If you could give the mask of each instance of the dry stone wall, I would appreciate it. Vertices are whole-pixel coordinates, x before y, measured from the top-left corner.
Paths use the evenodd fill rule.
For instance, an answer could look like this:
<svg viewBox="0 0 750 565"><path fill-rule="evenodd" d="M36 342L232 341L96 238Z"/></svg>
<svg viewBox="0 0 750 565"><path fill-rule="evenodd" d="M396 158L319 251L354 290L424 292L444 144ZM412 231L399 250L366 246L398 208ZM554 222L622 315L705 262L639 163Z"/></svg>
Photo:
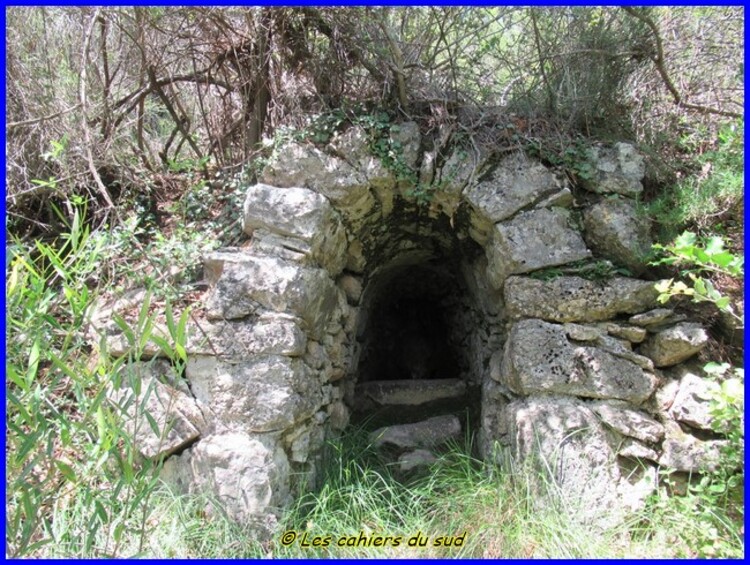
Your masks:
<svg viewBox="0 0 750 565"><path fill-rule="evenodd" d="M217 250L206 257L205 318L189 323L184 383L155 374L161 399L172 390L181 410L159 399L154 408L175 425L166 442L143 441L145 457L167 456L163 476L189 490L211 490L233 518L272 530L276 515L298 494L316 486L326 441L347 427L358 398L410 407L425 400L449 402L473 387L479 392L479 433L483 458L492 459L509 452L515 460L550 470L553 481L584 522L604 526L619 522L627 511L639 507L656 486L659 465L696 473L715 465L720 443L698 432L710 428L701 372L684 364L706 344L706 331L657 305L654 282L628 277L592 280L566 273L541 281L534 273L599 257L644 273L643 254L650 244L648 224L636 216L634 199L642 190L643 158L627 143L596 147L588 154L593 177L585 182L586 201L578 202L566 182L552 170L522 154L496 156L491 147L455 151L440 161L433 150L423 150L417 124L405 123L394 133L403 147L403 160L430 189L430 203L422 206L395 173L369 152L365 130L355 126L323 148L292 141L278 149L262 173L260 183L247 188L243 227L251 238L247 246ZM445 313L457 374L433 386L360 382L364 375L384 369L373 360L382 354L384 337L368 335L381 320L378 310L395 292L408 301L423 294ZM435 445L461 435L462 420L450 415L436 415L423 421L384 427L374 440L396 445L403 470L433 462ZM121 336L110 333L111 351L125 353ZM160 355L157 347L145 347L149 355Z"/></svg>

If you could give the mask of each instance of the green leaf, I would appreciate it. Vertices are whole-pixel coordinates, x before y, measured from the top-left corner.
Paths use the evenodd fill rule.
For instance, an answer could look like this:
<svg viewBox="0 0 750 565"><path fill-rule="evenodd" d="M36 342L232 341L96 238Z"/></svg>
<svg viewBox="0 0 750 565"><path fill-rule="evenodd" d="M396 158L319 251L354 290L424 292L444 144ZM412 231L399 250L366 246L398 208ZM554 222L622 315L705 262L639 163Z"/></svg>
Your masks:
<svg viewBox="0 0 750 565"><path fill-rule="evenodd" d="M704 280L700 278L694 278L693 284L696 292L702 295L706 295L707 291L706 286L706 284Z"/></svg>
<svg viewBox="0 0 750 565"><path fill-rule="evenodd" d="M724 251L711 256L711 262L723 268L727 268L732 262L736 258L732 254L726 251Z"/></svg>
<svg viewBox="0 0 750 565"><path fill-rule="evenodd" d="M697 240L696 234L691 232L686 231L676 238L674 243L674 247L682 248L686 248L694 246Z"/></svg>
<svg viewBox="0 0 750 565"><path fill-rule="evenodd" d="M77 478L75 473L71 466L59 460L55 460L55 464L59 470L68 481L72 483L77 483Z"/></svg>
<svg viewBox="0 0 750 565"><path fill-rule="evenodd" d="M705 251L710 255L715 255L720 253L723 251L724 243L722 238L717 236L713 236L708 239L705 245Z"/></svg>
<svg viewBox="0 0 750 565"><path fill-rule="evenodd" d="M722 310L727 310L729 309L730 299L729 297L720 297L722 298L717 299L715 303L718 308Z"/></svg>
<svg viewBox="0 0 750 565"><path fill-rule="evenodd" d="M146 419L151 429L155 436L160 437L161 433L160 427L155 419L148 411L144 411L143 415Z"/></svg>
<svg viewBox="0 0 750 565"><path fill-rule="evenodd" d="M30 387L34 380L37 374L40 357L40 344L37 338L32 345L29 355L28 366L26 374L26 382L28 387Z"/></svg>

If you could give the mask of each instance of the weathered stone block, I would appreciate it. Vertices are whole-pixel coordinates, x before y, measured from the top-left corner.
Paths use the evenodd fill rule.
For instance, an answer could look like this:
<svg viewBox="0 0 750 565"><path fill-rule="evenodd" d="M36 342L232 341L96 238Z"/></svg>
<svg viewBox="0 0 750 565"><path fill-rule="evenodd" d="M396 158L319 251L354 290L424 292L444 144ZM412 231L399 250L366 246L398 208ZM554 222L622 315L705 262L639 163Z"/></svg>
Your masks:
<svg viewBox="0 0 750 565"><path fill-rule="evenodd" d="M604 526L615 524L620 519L621 499L618 493L619 476L614 453L596 416L584 403L575 399L555 397L540 397L513 401L507 408L509 434L513 455L520 461L527 461L546 474L546 479L536 484L536 500L539 505L547 504L549 498L560 500L573 518L580 523Z"/></svg>
<svg viewBox="0 0 750 565"><path fill-rule="evenodd" d="M270 437L228 431L214 434L200 441L192 450L187 462L193 481L190 491L209 492L216 495L230 518L244 524L262 521L290 502L290 487L289 482L291 471L286 455L276 441Z"/></svg>
<svg viewBox="0 0 750 565"><path fill-rule="evenodd" d="M652 240L650 236L650 223L648 219L638 213L634 202L629 199L605 199L585 210L584 217L585 240L590 248L598 255L609 259L628 268L635 274L642 274L646 268L645 259L651 250Z"/></svg>
<svg viewBox="0 0 750 565"><path fill-rule="evenodd" d="M289 143L282 146L272 157L261 173L260 180L264 183L283 188L292 187L310 188L328 198L335 207L351 221L362 219L374 208L375 200L370 190L367 178L352 165L342 159L325 153L313 146L296 143Z"/></svg>
<svg viewBox="0 0 750 565"><path fill-rule="evenodd" d="M593 404L592 408L605 424L623 435L647 442L656 443L660 441L664 436L664 427L658 422L652 418L640 412L619 406L601 402Z"/></svg>
<svg viewBox="0 0 750 565"><path fill-rule="evenodd" d="M328 270L334 276L342 270L345 262L346 248L346 234L338 216L326 198L311 190L297 187L279 188L262 184L258 184L248 188L244 208L243 230L250 235L256 230L266 230L278 237L277 245L281 248L286 247L297 250Z"/></svg>
<svg viewBox="0 0 750 565"><path fill-rule="evenodd" d="M262 354L275 354L295 357L303 355L306 350L307 337L300 327L302 321L287 314L265 313L255 320L203 322L189 322L187 326L188 339L186 349L189 355L210 355L234 357L245 357Z"/></svg>
<svg viewBox="0 0 750 565"><path fill-rule="evenodd" d="M641 181L645 173L645 163L643 158L632 145L625 143L617 143L611 147L594 146L587 152L587 158L593 170L593 174L588 178L581 179L584 188L590 191L600 193L616 193L631 196L635 196L642 192L643 188Z"/></svg>
<svg viewBox="0 0 750 565"><path fill-rule="evenodd" d="M710 403L711 383L695 374L685 370L679 382L679 388L669 411L670 415L676 420L697 428L708 430L712 429L711 424L713 419L710 413Z"/></svg>
<svg viewBox="0 0 750 565"><path fill-rule="evenodd" d="M560 209L536 209L531 211L520 213L510 221L497 224L492 231L492 239L485 251L488 258L488 276L495 287L499 289L508 275L523 273L589 258L591 255L579 233L569 227L567 212Z"/></svg>
<svg viewBox="0 0 750 565"><path fill-rule="evenodd" d="M202 407L209 410L216 419L227 424L240 424L246 429L256 432L280 431L290 428L296 423L312 416L322 405L324 400L319 379L299 359L270 355L250 357L243 362L233 363L221 361L214 357L204 356L194 356L187 361L186 373L196 398Z"/></svg>
<svg viewBox="0 0 750 565"><path fill-rule="evenodd" d="M272 256L251 255L237 250L224 250L211 253L205 259L206 275L213 289L206 303L207 316L211 319L234 319L246 317L257 312L259 306L274 311L291 313L302 319L309 335L316 337L322 333L336 309L339 291L325 270L307 267Z"/></svg>
<svg viewBox="0 0 750 565"><path fill-rule="evenodd" d="M469 186L465 192L464 199L471 208L471 221L473 229L488 234L494 224L509 218L522 209L532 205L541 199L559 193L561 187L554 174L538 162L531 160L521 153L517 153L504 158L487 180Z"/></svg>
<svg viewBox="0 0 750 565"><path fill-rule="evenodd" d="M508 313L511 318L533 317L558 322L594 322L612 318L621 313L635 313L651 308L656 302L658 295L653 282L617 277L605 282L591 281L576 276L561 276L549 281L542 281L524 277L513 276L507 279L504 286L504 293Z"/></svg>
<svg viewBox="0 0 750 565"><path fill-rule="evenodd" d="M139 362L126 366L125 371L140 382L140 395L127 386L110 392L108 396L110 401L122 411L125 418L125 430L133 438L138 450L144 457L155 460L166 457L194 442L201 436L201 430L207 425L204 417L195 400L189 395L158 380L151 372L148 364ZM157 430L152 429L148 416L152 418ZM124 376L124 383L129 380Z"/></svg>
<svg viewBox="0 0 750 565"><path fill-rule="evenodd" d="M691 323L681 323L673 327L662 330L650 336L640 347L640 353L652 359L657 368L675 365L691 357L700 351L708 341L708 336L701 324Z"/></svg>
<svg viewBox="0 0 750 565"><path fill-rule="evenodd" d="M721 448L728 443L723 440L716 440L702 441L689 434L682 432L677 424L673 422L672 425L667 426L667 435L662 444L662 453L659 459L659 464L665 468L686 472L711 472L717 470L721 457Z"/></svg>
<svg viewBox="0 0 750 565"><path fill-rule="evenodd" d="M437 416L418 423L389 426L376 430L370 434L370 440L375 446L390 445L402 448L429 448L438 446L450 441L458 441L461 436L461 427L460 422L456 416L451 415L447 416Z"/></svg>
<svg viewBox="0 0 750 565"><path fill-rule="evenodd" d="M578 346L570 343L563 326L547 323L540 320L531 319L518 321L511 330L507 341L501 369L501 382L517 394L527 395L541 393L551 393L592 398L607 398L624 400L638 404L647 399L653 392L656 386L656 378L632 362L592 346Z"/></svg>

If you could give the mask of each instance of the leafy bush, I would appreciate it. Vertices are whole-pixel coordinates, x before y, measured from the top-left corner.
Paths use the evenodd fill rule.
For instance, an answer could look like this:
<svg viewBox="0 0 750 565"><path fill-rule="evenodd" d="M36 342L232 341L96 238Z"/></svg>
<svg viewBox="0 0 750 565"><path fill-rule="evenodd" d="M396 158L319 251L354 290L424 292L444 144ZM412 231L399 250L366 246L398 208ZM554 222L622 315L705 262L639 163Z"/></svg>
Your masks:
<svg viewBox="0 0 750 565"><path fill-rule="evenodd" d="M59 556L106 556L119 554L121 541L135 532L142 544L148 530L144 519L149 497L157 482L158 461L141 460L134 439L124 430L125 406L117 406L108 401L108 391L125 384L132 392L129 401L135 405L135 417L151 418L144 408L150 391L140 389L140 375L129 368L128 361L137 358L153 327L148 297L142 306L135 327L119 322L131 342L131 355L111 360L103 346L98 353L90 348L89 321L97 290L91 287L92 275L100 268L104 239L93 237L81 219L83 215L77 208L67 230L57 245L38 241L27 249L16 239L6 284L6 491L6 553L12 557L52 554ZM165 342L161 345L176 364L184 359L178 347ZM176 345L185 337L173 321L170 332Z"/></svg>
<svg viewBox="0 0 750 565"><path fill-rule="evenodd" d="M741 222L744 191L744 120L738 120L727 124L719 129L714 148L701 152L699 147L694 147L687 136L682 141L689 156L699 152L690 164L695 170L694 174L688 174L671 187L666 187L647 207L648 216L653 217L661 229L661 239L672 240L679 231L688 228L702 232L709 230L715 231L717 223L724 217Z"/></svg>
<svg viewBox="0 0 750 565"><path fill-rule="evenodd" d="M742 277L744 272L744 256L735 255L724 249L724 240L717 236L702 238L691 232L685 232L668 245L654 244L653 249L664 254L662 258L652 261L654 265L666 264L682 267L681 276L690 278L692 286L688 287L684 282L671 279L659 283L655 286L659 293L658 302L665 303L672 297L678 295L692 296L694 302L712 302L721 310L728 312L741 322L741 318L734 312L728 296L723 296L708 277L717 274L722 274L736 278Z"/></svg>

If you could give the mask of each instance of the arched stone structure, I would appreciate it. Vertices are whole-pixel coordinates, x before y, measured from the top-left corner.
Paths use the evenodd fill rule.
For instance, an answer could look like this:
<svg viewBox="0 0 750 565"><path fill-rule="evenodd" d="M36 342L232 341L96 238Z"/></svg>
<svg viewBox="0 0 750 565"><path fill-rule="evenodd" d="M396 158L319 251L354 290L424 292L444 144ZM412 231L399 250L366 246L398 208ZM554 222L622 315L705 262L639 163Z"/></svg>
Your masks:
<svg viewBox="0 0 750 565"><path fill-rule="evenodd" d="M426 417L432 426L455 422L433 417L461 412L478 433L482 457L509 452L517 461L546 458L561 492L581 506L580 520L601 526L620 520L623 510L639 506L656 485L658 464L690 472L714 464L717 441L702 441L684 431L708 426L685 396L688 387L702 380L684 369L670 368L700 350L707 337L699 326L683 323L671 310L657 309L653 282L618 276L606 280L587 280L585 263L593 257L586 241L605 257L604 234L619 243L611 257L635 262L648 240L641 228L607 214L599 193L618 194L627 207L641 189L643 159L626 143L592 151L591 199L582 210L566 184L549 169L519 153L457 149L443 158L423 149L416 124L402 124L398 133L404 163L419 173L428 203L419 205L414 190L368 152L365 133L356 126L334 139L325 149L290 142L275 153L261 175L262 183L249 187L244 209L244 230L252 236L248 246L218 250L204 259L209 287L203 321L190 325L185 379L189 386L180 393L191 408L170 416L186 423L171 445L164 475L187 489L211 489L238 521L273 522L273 515L316 481L325 441L347 427L352 415L379 413L387 424L416 423ZM410 414L412 421L397 421L393 414ZM546 269L549 278L528 276Z"/></svg>

